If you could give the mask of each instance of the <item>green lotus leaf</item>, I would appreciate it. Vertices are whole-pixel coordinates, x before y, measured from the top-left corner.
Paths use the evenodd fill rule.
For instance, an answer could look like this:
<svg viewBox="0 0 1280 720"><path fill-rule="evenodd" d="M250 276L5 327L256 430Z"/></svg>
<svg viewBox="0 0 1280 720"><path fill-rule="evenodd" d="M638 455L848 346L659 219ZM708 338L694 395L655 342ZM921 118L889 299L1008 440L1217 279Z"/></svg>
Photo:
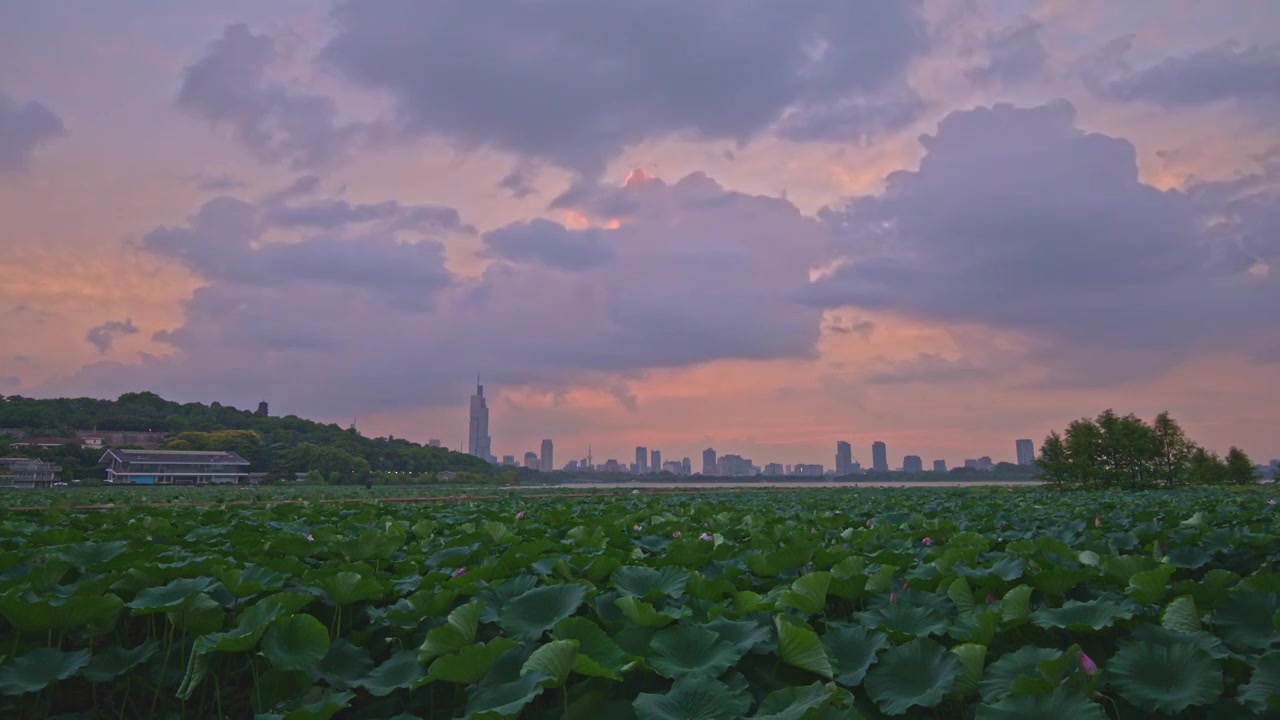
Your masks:
<svg viewBox="0 0 1280 720"><path fill-rule="evenodd" d="M772 634L766 626L751 620L737 621L731 620L721 617L708 622L703 626L719 635L721 639L732 644L744 652L751 650L770 640Z"/></svg>
<svg viewBox="0 0 1280 720"><path fill-rule="evenodd" d="M637 720L736 720L745 717L750 704L750 697L734 692L725 683L706 677L678 679L666 694L641 693L632 704Z"/></svg>
<svg viewBox="0 0 1280 720"><path fill-rule="evenodd" d="M499 615L499 624L511 637L522 640L538 639L560 620L573 614L586 598L586 588L576 583L536 588L508 601L503 607Z"/></svg>
<svg viewBox="0 0 1280 720"><path fill-rule="evenodd" d="M1030 618L1030 600L1033 590L1029 585L1019 585L1009 590L1001 600L1004 621L1013 625L1021 624Z"/></svg>
<svg viewBox="0 0 1280 720"><path fill-rule="evenodd" d="M454 609L448 616L446 623L429 631L418 652L418 661L424 664L442 655L457 651L475 642L477 629L483 610L483 604L473 601Z"/></svg>
<svg viewBox="0 0 1280 720"><path fill-rule="evenodd" d="M160 587L142 590L127 606L132 609L134 615L143 615L160 612L165 612L177 609L191 595L208 591L216 585L217 581L211 577L199 577L195 578L180 578Z"/></svg>
<svg viewBox="0 0 1280 720"><path fill-rule="evenodd" d="M509 638L499 637L487 643L477 643L450 654L436 658L429 667L428 678L467 685L479 682L489 671L500 657L509 650L519 645Z"/></svg>
<svg viewBox="0 0 1280 720"><path fill-rule="evenodd" d="M1249 682L1238 689L1238 702L1258 713L1280 707L1280 652L1271 652L1254 661L1254 667Z"/></svg>
<svg viewBox="0 0 1280 720"><path fill-rule="evenodd" d="M1231 656L1231 652L1225 647L1220 639L1210 633L1200 630L1194 631L1189 633L1173 630L1169 628L1151 623L1147 623L1137 627L1131 637L1136 640L1151 642L1155 644L1170 645L1190 643L1217 659L1223 659Z"/></svg>
<svg viewBox="0 0 1280 720"><path fill-rule="evenodd" d="M203 679L207 670L207 655L211 652L246 652L255 646L271 622L285 612L279 603L269 602L271 598L266 598L245 610L235 628L229 631L204 635L195 639L182 681L177 692L179 699L188 699Z"/></svg>
<svg viewBox="0 0 1280 720"><path fill-rule="evenodd" d="M789 686L771 692L762 702L752 717L761 720L804 720L811 710L823 707L829 702L833 695L832 688L819 681L807 686Z"/></svg>
<svg viewBox="0 0 1280 720"><path fill-rule="evenodd" d="M904 645L892 648L883 654L878 662L868 673L864 684L870 696L884 713L890 715L901 715L913 707L930 708L940 704L964 669L959 658L937 642L924 638L917 638Z"/></svg>
<svg viewBox="0 0 1280 720"><path fill-rule="evenodd" d="M1107 720L1107 715L1099 704L1081 695L1066 688L1057 688L1051 694L1039 695L1009 696L994 704L983 704L977 708L975 720L1026 720L1031 717L1037 720Z"/></svg>
<svg viewBox="0 0 1280 720"><path fill-rule="evenodd" d="M189 596L176 608L167 612L166 617L174 626L193 636L205 635L222 629L224 625L225 613L222 605L205 593L198 593Z"/></svg>
<svg viewBox="0 0 1280 720"><path fill-rule="evenodd" d="M261 643L261 652L278 671L306 670L326 656L330 643L328 629L312 615L298 614L279 620L266 631Z"/></svg>
<svg viewBox="0 0 1280 720"><path fill-rule="evenodd" d="M1061 650L1028 646L1002 656L987 667L980 688L984 701L989 704L996 703L1013 692L1014 683L1019 677L1041 678L1040 666L1042 662L1060 659L1064 654Z"/></svg>
<svg viewBox="0 0 1280 720"><path fill-rule="evenodd" d="M1160 602L1164 597L1175 568L1168 566L1164 566L1154 569L1140 572L1133 575L1129 580L1129 585L1125 591L1127 595L1137 603L1146 605Z"/></svg>
<svg viewBox="0 0 1280 720"><path fill-rule="evenodd" d="M365 689L372 695L380 697L385 696L396 690L414 687L427 677L418 661L416 652L412 650L401 650L362 677L348 682L351 686Z"/></svg>
<svg viewBox="0 0 1280 720"><path fill-rule="evenodd" d="M1112 686L1126 700L1147 711L1173 716L1189 707L1211 704L1218 699L1223 689L1222 671L1217 662L1203 650L1190 643L1164 645L1141 641L1127 644L1112 657L1106 669Z"/></svg>
<svg viewBox="0 0 1280 720"><path fill-rule="evenodd" d="M218 578L234 597L242 599L266 592L278 591L285 585L285 576L268 568L250 563L241 568L230 568L217 573Z"/></svg>
<svg viewBox="0 0 1280 720"><path fill-rule="evenodd" d="M530 673L540 673L548 678L541 683L546 687L560 687L565 683L574 667L578 650L576 640L554 640L535 649L523 666L520 672L521 677Z"/></svg>
<svg viewBox="0 0 1280 720"><path fill-rule="evenodd" d="M320 699L304 704L289 711L283 715L274 715L281 720L328 720L348 706L355 695L350 692L331 692L323 695ZM255 720L262 720L270 715L257 715Z"/></svg>
<svg viewBox="0 0 1280 720"><path fill-rule="evenodd" d="M658 612L651 604L631 596L626 596L615 599L614 603L628 620L642 627L654 627L658 628L665 627L676 619L671 615Z"/></svg>
<svg viewBox="0 0 1280 720"><path fill-rule="evenodd" d="M1245 592L1232 592L1219 606L1211 618L1216 633L1229 646L1243 650L1260 650L1268 648L1276 638L1275 616L1278 608L1278 595L1271 593Z"/></svg>
<svg viewBox="0 0 1280 720"><path fill-rule="evenodd" d="M972 590L967 581L962 577L952 582L948 587L947 596L952 600L956 607L958 613L963 616L971 614L976 610L977 606Z"/></svg>
<svg viewBox="0 0 1280 720"><path fill-rule="evenodd" d="M988 609L976 613L958 618L949 629L949 634L956 639L980 645L989 646L998 632L1001 616L1000 611L993 609Z"/></svg>
<svg viewBox="0 0 1280 720"><path fill-rule="evenodd" d="M908 604L904 601L887 603L877 608L857 614L858 620L867 626L883 630L899 638L922 637L944 633L947 628L946 618L939 612L932 608Z"/></svg>
<svg viewBox="0 0 1280 720"><path fill-rule="evenodd" d="M531 672L512 681L487 685L479 688L466 706L467 717L476 720L495 720L499 718L517 717L526 705L543 692L547 676L539 672Z"/></svg>
<svg viewBox="0 0 1280 720"><path fill-rule="evenodd" d="M77 630L89 626L101 631L109 631L125 604L118 596L109 593L92 595L50 596L39 597L27 592L12 591L0 596L0 611L15 629L24 632L41 632L51 630Z"/></svg>
<svg viewBox="0 0 1280 720"><path fill-rule="evenodd" d="M340 638L331 642L327 654L316 666L316 673L331 685L341 689L353 681L365 677L376 665L365 648L353 645L347 640Z"/></svg>
<svg viewBox="0 0 1280 720"><path fill-rule="evenodd" d="M684 595L690 575L688 571L670 566L659 569L637 566L623 566L614 571L611 576L611 582L623 595L632 596L651 602L664 597L679 597Z"/></svg>
<svg viewBox="0 0 1280 720"><path fill-rule="evenodd" d="M1086 602L1069 600L1059 608L1040 608L1031 614L1032 621L1039 627L1065 629L1076 632L1098 631L1113 625L1116 620L1133 618L1133 609L1121 605L1109 599L1103 598Z"/></svg>
<svg viewBox="0 0 1280 720"><path fill-rule="evenodd" d="M1169 603L1162 612L1161 619L1161 624L1165 627L1176 631L1189 633L1198 632L1201 628L1201 619L1194 600L1191 596L1180 596Z"/></svg>
<svg viewBox="0 0 1280 720"><path fill-rule="evenodd" d="M138 665L150 659L161 647L159 640L150 640L131 649L126 649L119 646L112 646L93 654L92 658L82 671L82 675L93 684L109 681Z"/></svg>
<svg viewBox="0 0 1280 720"><path fill-rule="evenodd" d="M581 675L617 679L627 660L627 656L614 640L592 621L585 618L573 617L559 621L553 629L553 636L559 640L570 640L577 643L577 652L574 662L574 671Z"/></svg>
<svg viewBox="0 0 1280 720"><path fill-rule="evenodd" d="M1165 559L1169 563L1176 567L1191 569L1197 569L1209 564L1213 561L1213 555L1201 547L1180 547L1170 550Z"/></svg>
<svg viewBox="0 0 1280 720"><path fill-rule="evenodd" d="M679 625L670 627L658 632L651 641L650 646L652 652L648 660L649 665L660 675L673 679L689 676L705 675L711 677L717 677L739 660L746 650L723 640L717 633L700 626Z"/></svg>
<svg viewBox="0 0 1280 720"><path fill-rule="evenodd" d="M963 671L956 681L954 692L961 697L967 697L978 692L982 682L987 646L971 643L965 643L951 648L951 652L959 658L963 666Z"/></svg>
<svg viewBox="0 0 1280 720"><path fill-rule="evenodd" d="M66 652L51 648L39 648L24 655L6 660L0 667L0 695L20 695L43 690L54 682L68 678L74 675L90 661L92 653L88 649L71 652Z"/></svg>
<svg viewBox="0 0 1280 720"><path fill-rule="evenodd" d="M344 607L358 602L382 599L385 593L383 587L374 579L364 577L358 573L350 571L342 571L321 578L318 585L336 605Z"/></svg>
<svg viewBox="0 0 1280 720"><path fill-rule="evenodd" d="M847 687L856 687L862 682L867 670L876 662L878 652L889 645L889 639L885 634L860 626L832 626L823 634L821 641L833 666L835 681Z"/></svg>
<svg viewBox="0 0 1280 720"><path fill-rule="evenodd" d="M794 581L789 589L783 592L776 603L779 609L792 608L805 615L813 615L821 612L825 609L827 591L831 581L831 573L824 571L817 571L806 574Z"/></svg>
<svg viewBox="0 0 1280 720"><path fill-rule="evenodd" d="M93 569L110 561L127 552L130 544L126 541L96 542L90 541L59 546L55 548L50 548L50 557L66 561L85 570Z"/></svg>
<svg viewBox="0 0 1280 720"><path fill-rule="evenodd" d="M775 616L775 626L777 631L779 654L783 662L798 668L812 672L828 680L833 679L834 673L830 660L818 635L810 629L792 622L785 616Z"/></svg>

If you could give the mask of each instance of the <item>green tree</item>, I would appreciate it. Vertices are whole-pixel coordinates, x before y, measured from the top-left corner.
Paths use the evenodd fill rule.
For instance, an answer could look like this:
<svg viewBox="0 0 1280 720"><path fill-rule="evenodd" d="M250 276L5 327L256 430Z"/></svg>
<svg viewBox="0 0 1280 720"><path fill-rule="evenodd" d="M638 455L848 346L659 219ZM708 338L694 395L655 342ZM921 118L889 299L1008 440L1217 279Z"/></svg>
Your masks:
<svg viewBox="0 0 1280 720"><path fill-rule="evenodd" d="M1199 446L1195 446L1191 452L1188 465L1187 478L1189 483L1195 485L1213 485L1223 483L1226 477L1226 466L1218 455Z"/></svg>
<svg viewBox="0 0 1280 720"><path fill-rule="evenodd" d="M1174 488L1186 482L1195 445L1189 441L1181 427L1166 410L1156 417L1152 427L1155 445L1154 467L1157 481L1167 488Z"/></svg>
<svg viewBox="0 0 1280 720"><path fill-rule="evenodd" d="M1103 486L1102 458L1104 435L1098 425L1087 417L1073 422L1068 426L1064 440L1067 452L1069 475L1072 485L1082 488L1099 487Z"/></svg>
<svg viewBox="0 0 1280 720"><path fill-rule="evenodd" d="M1257 484L1261 479L1252 460L1241 450L1234 446L1229 449L1225 462L1224 471L1225 483L1236 485Z"/></svg>
<svg viewBox="0 0 1280 720"><path fill-rule="evenodd" d="M1069 484L1072 479L1070 458L1065 443L1060 435L1055 431L1048 435L1041 447L1039 456L1035 461L1040 471L1040 478L1057 488L1062 489Z"/></svg>

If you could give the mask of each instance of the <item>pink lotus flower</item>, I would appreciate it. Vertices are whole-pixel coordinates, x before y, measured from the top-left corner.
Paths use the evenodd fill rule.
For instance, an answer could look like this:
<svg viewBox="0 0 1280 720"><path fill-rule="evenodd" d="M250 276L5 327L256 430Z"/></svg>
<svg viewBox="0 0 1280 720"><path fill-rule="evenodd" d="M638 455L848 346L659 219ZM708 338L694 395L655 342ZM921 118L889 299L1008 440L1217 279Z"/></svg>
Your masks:
<svg viewBox="0 0 1280 720"><path fill-rule="evenodd" d="M309 541L314 541L314 538L312 534L308 534L305 538Z"/></svg>
<svg viewBox="0 0 1280 720"><path fill-rule="evenodd" d="M908 580L904 580L901 585L902 589L908 589L909 585L909 581Z"/></svg>
<svg viewBox="0 0 1280 720"><path fill-rule="evenodd" d="M1095 527L1097 528L1101 528L1102 524L1102 522L1099 516L1095 516Z"/></svg>
<svg viewBox="0 0 1280 720"><path fill-rule="evenodd" d="M1098 674L1098 668L1095 662L1086 654L1082 652L1079 657L1078 664L1080 671L1090 676Z"/></svg>
<svg viewBox="0 0 1280 720"><path fill-rule="evenodd" d="M989 591L986 595L986 604L991 605L995 600L995 596Z"/></svg>
<svg viewBox="0 0 1280 720"><path fill-rule="evenodd" d="M1273 499L1269 499L1267 504L1271 506L1273 506L1277 504L1277 500Z"/></svg>
<svg viewBox="0 0 1280 720"><path fill-rule="evenodd" d="M931 546L932 542L930 537L926 537L921 540L923 545L927 546Z"/></svg>
<svg viewBox="0 0 1280 720"><path fill-rule="evenodd" d="M704 532L699 536L699 540L706 541L713 541L714 537Z"/></svg>
<svg viewBox="0 0 1280 720"><path fill-rule="evenodd" d="M459 568L452 574L452 578L457 578L463 576L467 572L467 568L464 566Z"/></svg>
<svg viewBox="0 0 1280 720"><path fill-rule="evenodd" d="M525 515L524 511L519 511L516 516L516 520L522 520Z"/></svg>
<svg viewBox="0 0 1280 720"><path fill-rule="evenodd" d="M890 602L892 603L896 603L897 599L896 593L892 592L891 591L890 598Z"/></svg>
<svg viewBox="0 0 1280 720"><path fill-rule="evenodd" d="M673 532L672 537L675 538L680 538L681 536L681 532L677 530Z"/></svg>
<svg viewBox="0 0 1280 720"><path fill-rule="evenodd" d="M866 527L870 528L874 525L872 525L872 520L870 519L869 518L866 522Z"/></svg>
<svg viewBox="0 0 1280 720"><path fill-rule="evenodd" d="M642 526L638 524L634 524L636 525L633 525L633 531L634 531L638 532L642 530Z"/></svg>

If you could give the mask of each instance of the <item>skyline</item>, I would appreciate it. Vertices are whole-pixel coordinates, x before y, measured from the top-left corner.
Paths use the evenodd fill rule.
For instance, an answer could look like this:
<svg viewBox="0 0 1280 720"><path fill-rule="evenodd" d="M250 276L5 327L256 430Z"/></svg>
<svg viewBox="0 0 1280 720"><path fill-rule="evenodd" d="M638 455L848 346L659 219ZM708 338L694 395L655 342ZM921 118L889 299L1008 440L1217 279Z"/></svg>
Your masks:
<svg viewBox="0 0 1280 720"><path fill-rule="evenodd" d="M1207 5L1186 0L905 0L882 7L829 0L798 4L724 2L637 6L569 0L543 8L300 0L106 4L55 0L0 9L0 394L113 397L130 390L249 408L267 398L274 410L418 441L458 442L479 368L499 455L535 451L550 437L565 458L585 450L629 462L637 444L694 462L707 446L762 462L833 464L836 440L850 441L864 467L872 440L887 442L893 467L908 453L955 466L967 457L1013 458L1012 439L1033 439L1108 407L1150 418L1168 409L1199 442L1220 453L1237 444L1258 461L1280 455L1280 272L1280 4L1258 0Z"/></svg>

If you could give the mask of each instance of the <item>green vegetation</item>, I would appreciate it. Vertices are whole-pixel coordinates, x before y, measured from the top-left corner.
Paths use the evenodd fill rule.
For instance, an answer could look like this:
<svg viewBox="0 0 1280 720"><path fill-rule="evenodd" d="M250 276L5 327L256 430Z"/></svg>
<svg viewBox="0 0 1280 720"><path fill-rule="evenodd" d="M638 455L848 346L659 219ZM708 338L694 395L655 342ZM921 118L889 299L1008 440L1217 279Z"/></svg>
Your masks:
<svg viewBox="0 0 1280 720"><path fill-rule="evenodd" d="M1202 488L1164 493L1078 492L1003 488L970 490L815 490L663 496L627 493L575 501L512 498L424 505L369 502L8 512L0 533L0 717L80 717L445 718L836 719L853 718L1221 718L1276 717L1280 696L1280 526L1274 501L1259 488Z"/></svg>
<svg viewBox="0 0 1280 720"><path fill-rule="evenodd" d="M1171 489L1191 485L1248 485L1258 483L1260 479L1253 463L1243 451L1232 446L1225 460L1190 441L1175 420L1167 412L1161 413L1151 425L1132 414L1121 417L1109 409L1098 416L1096 420L1086 418L1072 422L1061 436L1053 431L1044 441L1037 464L1041 470L1041 478L1058 488L1135 490L1161 488Z"/></svg>
<svg viewBox="0 0 1280 720"><path fill-rule="evenodd" d="M162 399L152 392L124 394L114 401L85 398L36 400L18 396L0 397L0 426L42 435L63 436L78 430L161 432L170 434L161 446L169 450L234 450L251 463L250 471L267 473L268 479L293 478L296 473L318 472L319 478L331 483L408 482L434 479L434 474L445 470L467 474L473 481L492 474L496 469L479 458L441 448L425 447L402 439L365 437L352 430L290 416L269 418L261 407L256 413L215 404L180 404ZM57 462L64 467L64 479L100 478L105 473L95 466L102 452L71 446L51 449L13 448L0 436L0 455L24 455Z"/></svg>

